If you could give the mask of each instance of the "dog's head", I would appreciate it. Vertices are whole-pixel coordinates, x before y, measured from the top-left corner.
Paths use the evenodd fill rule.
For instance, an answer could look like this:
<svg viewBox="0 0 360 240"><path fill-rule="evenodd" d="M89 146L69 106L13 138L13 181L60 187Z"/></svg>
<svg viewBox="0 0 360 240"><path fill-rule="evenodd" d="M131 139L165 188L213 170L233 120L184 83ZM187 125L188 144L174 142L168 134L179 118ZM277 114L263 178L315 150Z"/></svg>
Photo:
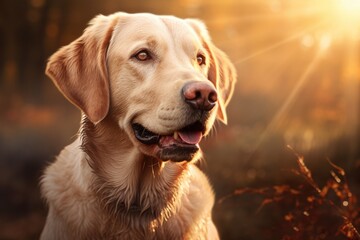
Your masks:
<svg viewBox="0 0 360 240"><path fill-rule="evenodd" d="M200 141L210 130L216 118L226 123L227 119L225 110L233 91L236 75L234 68L224 53L213 45L203 23L193 19L181 19L169 16L158 16L150 14L135 14L117 13L109 16L99 16L93 19L81 37L58 51L49 59L46 72L69 101L78 107L93 124L98 124L106 117L113 119L117 122L120 129L124 130L133 144L143 153L164 160L180 161L196 159Z"/></svg>

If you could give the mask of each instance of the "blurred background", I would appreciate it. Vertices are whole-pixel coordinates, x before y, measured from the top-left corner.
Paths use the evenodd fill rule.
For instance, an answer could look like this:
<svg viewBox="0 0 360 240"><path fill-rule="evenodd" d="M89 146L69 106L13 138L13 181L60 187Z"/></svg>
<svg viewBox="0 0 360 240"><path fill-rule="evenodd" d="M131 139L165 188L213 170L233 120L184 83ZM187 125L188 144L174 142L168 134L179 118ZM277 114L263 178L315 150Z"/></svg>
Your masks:
<svg viewBox="0 0 360 240"><path fill-rule="evenodd" d="M319 186L324 186L331 173L329 160L345 170L349 185L355 196L360 196L360 130L359 125L360 103L360 0L354 0L187 0L32 0L1 0L0 6L0 239L37 239L44 223L46 215L46 206L40 196L38 182L44 168L50 163L63 147L74 140L79 126L80 112L64 99L44 73L47 58L60 47L69 43L81 35L89 20L98 14L110 14L117 11L136 12L151 12L157 14L175 15L184 18L200 18L206 23L215 44L227 53L238 70L238 81L233 98L228 108L229 126L218 123L214 132L203 144L206 161L205 171L213 184L217 199L212 215L223 239L291 239L292 231L302 231L297 227L284 227L285 215L290 210L277 200L265 205L263 196L251 194L236 194L236 190L284 185L297 186L302 182L291 170L297 168L296 155L285 146L290 146L303 157ZM314 228L314 236L301 239L347 239L335 234L331 236L321 233L324 229Z"/></svg>

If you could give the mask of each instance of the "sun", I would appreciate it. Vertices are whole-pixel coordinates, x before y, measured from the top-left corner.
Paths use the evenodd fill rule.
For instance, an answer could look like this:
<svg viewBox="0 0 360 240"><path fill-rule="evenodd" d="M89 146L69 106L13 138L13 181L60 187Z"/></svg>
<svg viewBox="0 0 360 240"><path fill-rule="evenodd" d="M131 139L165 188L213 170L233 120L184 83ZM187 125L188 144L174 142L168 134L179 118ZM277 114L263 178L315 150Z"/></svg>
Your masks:
<svg viewBox="0 0 360 240"><path fill-rule="evenodd" d="M360 0L325 0L318 2L318 7L322 10L320 15L328 25L327 32L334 37L337 36L342 36L351 39L358 39L360 35Z"/></svg>
<svg viewBox="0 0 360 240"><path fill-rule="evenodd" d="M338 23L343 24L355 24L357 27L360 23L360 0L333 0L333 4L334 12L336 19L336 20L341 21Z"/></svg>
<svg viewBox="0 0 360 240"><path fill-rule="evenodd" d="M336 6L341 14L345 16L352 17L359 16L360 12L360 0L336 0L335 3Z"/></svg>

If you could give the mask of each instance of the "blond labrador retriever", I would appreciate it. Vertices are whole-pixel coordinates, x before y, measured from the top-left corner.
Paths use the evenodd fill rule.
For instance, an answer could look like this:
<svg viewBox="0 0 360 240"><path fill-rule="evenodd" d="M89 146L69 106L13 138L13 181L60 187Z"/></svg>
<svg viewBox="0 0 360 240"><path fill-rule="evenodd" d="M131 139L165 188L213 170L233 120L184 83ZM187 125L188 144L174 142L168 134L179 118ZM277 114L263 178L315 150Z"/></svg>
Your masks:
<svg viewBox="0 0 360 240"><path fill-rule="evenodd" d="M75 239L218 239L218 234L211 217L214 196L207 178L194 164L201 156L199 143L209 132L216 118L227 123L225 108L232 94L236 76L234 68L224 53L213 45L203 23L197 20L147 14L136 14L116 13L109 16L96 16L81 37L58 51L49 60L46 72L66 98L83 112L83 116L78 139L62 151L54 163L47 168L41 182L42 192L48 203L49 213L40 239Z"/></svg>

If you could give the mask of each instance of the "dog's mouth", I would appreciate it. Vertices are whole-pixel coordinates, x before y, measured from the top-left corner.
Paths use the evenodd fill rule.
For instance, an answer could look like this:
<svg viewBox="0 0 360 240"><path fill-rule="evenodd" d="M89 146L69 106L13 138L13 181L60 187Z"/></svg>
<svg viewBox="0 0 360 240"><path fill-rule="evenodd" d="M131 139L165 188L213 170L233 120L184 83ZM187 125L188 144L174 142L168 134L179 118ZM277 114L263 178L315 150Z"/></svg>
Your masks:
<svg viewBox="0 0 360 240"><path fill-rule="evenodd" d="M158 146L156 153L157 157L164 161L169 160L178 162L181 161L188 161L192 160L194 156L200 149L199 144L202 138L205 131L205 126L199 121L196 122L176 131L172 134L168 135L161 135L153 132L147 129L140 124L136 123L132 124L132 126L136 139L143 144L149 146Z"/></svg>

